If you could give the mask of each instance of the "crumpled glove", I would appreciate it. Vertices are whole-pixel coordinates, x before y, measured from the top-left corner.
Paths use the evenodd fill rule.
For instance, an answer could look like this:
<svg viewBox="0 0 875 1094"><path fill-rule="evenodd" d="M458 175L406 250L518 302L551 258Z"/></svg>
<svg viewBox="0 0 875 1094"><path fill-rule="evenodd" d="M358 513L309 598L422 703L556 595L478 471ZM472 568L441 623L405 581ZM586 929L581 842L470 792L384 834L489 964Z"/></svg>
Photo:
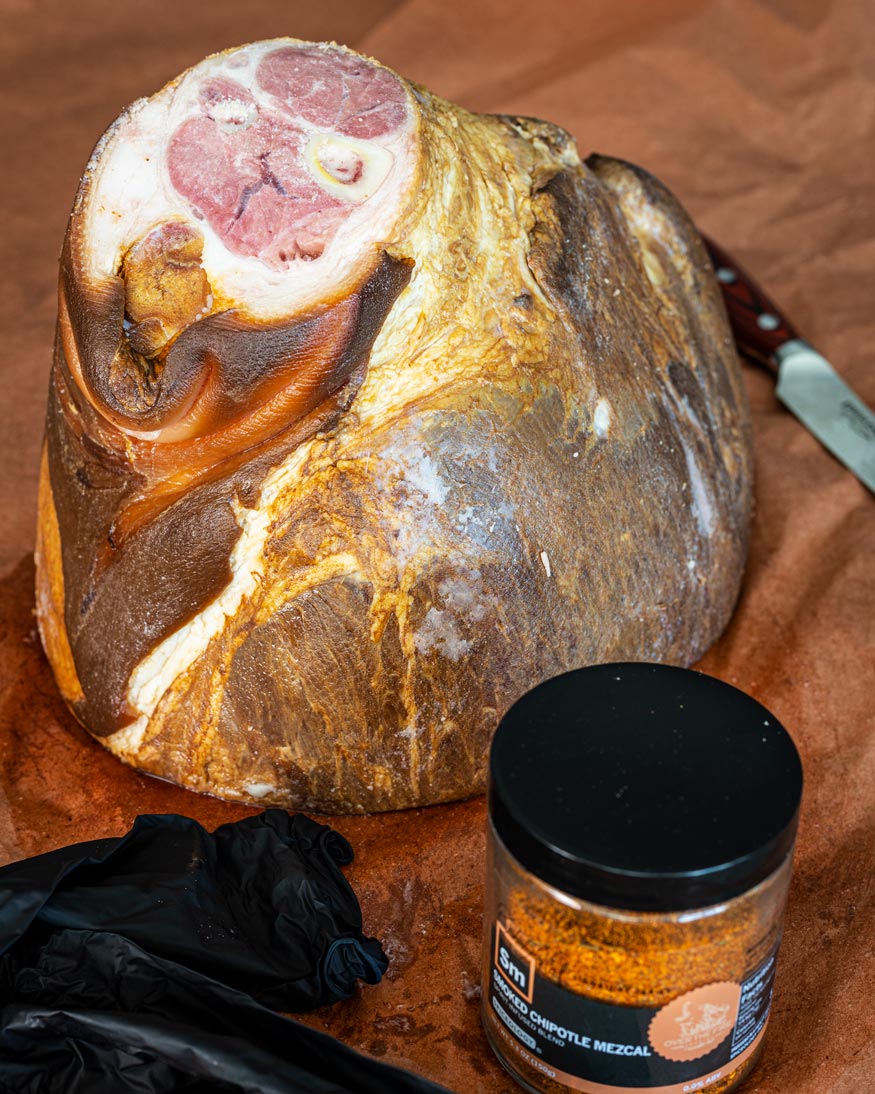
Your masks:
<svg viewBox="0 0 875 1094"><path fill-rule="evenodd" d="M358 1054L332 1038L274 1013L269 1007L300 1012L348 997L359 979L377 984L389 963L378 941L363 936L360 903L339 868L352 860L352 847L339 833L302 815L273 810L220 827L211 835L193 820L176 815L139 817L127 836L79 844L0 868L0 1091L18 1094L160 1094L169 1091L334 1094L435 1094L442 1089L416 1076Z"/></svg>

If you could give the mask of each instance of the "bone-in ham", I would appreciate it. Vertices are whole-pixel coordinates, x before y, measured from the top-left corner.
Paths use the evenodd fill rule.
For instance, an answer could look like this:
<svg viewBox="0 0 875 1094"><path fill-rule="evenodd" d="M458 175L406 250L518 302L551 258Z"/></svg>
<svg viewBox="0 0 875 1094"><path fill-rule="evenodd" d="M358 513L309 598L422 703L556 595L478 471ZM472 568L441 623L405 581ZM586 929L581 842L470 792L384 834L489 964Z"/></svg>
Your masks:
<svg viewBox="0 0 875 1094"><path fill-rule="evenodd" d="M62 252L58 326L41 477L37 595L40 632L62 694L79 721L123 761L189 788L251 803L331 811L382 810L456 799L482 791L490 736L508 705L541 679L583 664L626 659L691 664L725 628L738 593L748 541L752 470L748 410L713 271L687 215L662 185L637 167L596 155L582 162L572 139L558 127L529 118L471 114L344 47L281 39L213 55L119 116L96 147L75 200Z"/></svg>

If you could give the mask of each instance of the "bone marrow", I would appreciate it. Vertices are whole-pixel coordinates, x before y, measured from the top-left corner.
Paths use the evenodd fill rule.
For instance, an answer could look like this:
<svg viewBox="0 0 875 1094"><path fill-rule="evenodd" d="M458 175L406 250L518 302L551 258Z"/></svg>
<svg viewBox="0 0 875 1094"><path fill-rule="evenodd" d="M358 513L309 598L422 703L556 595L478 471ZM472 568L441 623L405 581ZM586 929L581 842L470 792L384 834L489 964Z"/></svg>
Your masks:
<svg viewBox="0 0 875 1094"><path fill-rule="evenodd" d="M738 592L749 534L752 462L745 397L714 278L694 229L673 196L641 169L599 156L583 162L566 132L536 119L470 114L344 47L281 38L215 54L123 113L100 140L82 178L64 242L41 493L37 604L44 644L66 700L78 719L123 761L187 787L238 800L331 811L396 809L468 796L483 789L489 736L509 703L546 676L595 661L653 659L688 665L724 628Z"/></svg>

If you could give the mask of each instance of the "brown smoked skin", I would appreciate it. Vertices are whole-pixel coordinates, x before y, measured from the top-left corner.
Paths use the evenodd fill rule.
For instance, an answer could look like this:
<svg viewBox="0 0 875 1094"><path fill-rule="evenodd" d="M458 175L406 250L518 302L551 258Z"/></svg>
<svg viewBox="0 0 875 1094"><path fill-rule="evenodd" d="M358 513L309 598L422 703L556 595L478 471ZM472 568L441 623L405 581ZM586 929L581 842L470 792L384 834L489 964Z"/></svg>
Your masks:
<svg viewBox="0 0 875 1094"><path fill-rule="evenodd" d="M599 156L575 163L566 134L545 122L467 113L417 88L419 175L396 240L360 267L354 288L287 320L260 324L230 306L175 333L161 377L132 369L119 335L125 306L122 279L96 292L80 278L81 224L74 209L62 262L59 329L48 409L41 531L38 595L43 640L67 701L89 731L106 740L134 719L125 699L131 671L161 642L198 614L227 587L240 528L234 506L258 507L263 479L305 443L308 459L272 514L258 587L161 698L135 754L120 753L127 762L196 790L267 804L327 811L373 811L458 799L484 789L488 743L502 712L526 690L553 674L593 662L649 659L689 665L721 634L736 601L747 549L752 487L751 429L739 369L714 275L692 222L664 187L637 167ZM438 302L418 318L410 338L390 339L416 283L438 261ZM474 180L446 197L437 183L451 155ZM415 225L429 216L443 247L438 259L417 250ZM446 381L412 349L437 339L446 343ZM384 415L367 417L371 389L384 382L400 393ZM171 426L179 436L161 444L125 434L132 421L140 431ZM527 267L518 274L495 271L518 243ZM478 236L486 207L508 246ZM196 264L199 246L186 237L178 244L185 263ZM377 369L371 352L378 338L394 351ZM185 265L186 290L196 302L201 282ZM140 317L149 319L152 297L143 289ZM161 335L147 324L142 345Z"/></svg>

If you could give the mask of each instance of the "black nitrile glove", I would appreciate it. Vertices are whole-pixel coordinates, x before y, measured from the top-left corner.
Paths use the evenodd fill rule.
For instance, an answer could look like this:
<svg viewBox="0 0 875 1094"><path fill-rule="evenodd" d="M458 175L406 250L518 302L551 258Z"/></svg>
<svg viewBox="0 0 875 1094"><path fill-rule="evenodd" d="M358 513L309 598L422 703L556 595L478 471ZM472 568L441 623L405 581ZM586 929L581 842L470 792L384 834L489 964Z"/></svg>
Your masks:
<svg viewBox="0 0 875 1094"><path fill-rule="evenodd" d="M352 861L352 850L342 835L305 817L274 810L218 828L212 835L191 819L174 815L139 817L126 837L80 844L0 868L0 1089L6 1094L151 1094L179 1091L260 1094L435 1094L440 1088L418 1077L364 1057L331 1038L275 1014L268 1007L300 1012L350 996L357 979L378 983L388 963L379 942L361 935L361 907L338 866Z"/></svg>

